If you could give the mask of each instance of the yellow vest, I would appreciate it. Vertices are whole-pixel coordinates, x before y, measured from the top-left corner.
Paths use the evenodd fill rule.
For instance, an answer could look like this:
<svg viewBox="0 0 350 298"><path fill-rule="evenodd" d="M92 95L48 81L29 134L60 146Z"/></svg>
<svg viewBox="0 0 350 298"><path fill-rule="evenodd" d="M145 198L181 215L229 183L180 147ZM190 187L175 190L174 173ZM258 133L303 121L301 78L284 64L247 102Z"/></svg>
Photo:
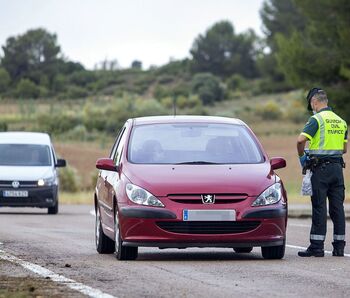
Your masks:
<svg viewBox="0 0 350 298"><path fill-rule="evenodd" d="M345 121L333 112L329 110L325 110L314 115L312 117L317 120L319 128L313 138L311 139L309 149L310 155L321 155L338 156L343 154L345 140L344 140L347 129L347 125Z"/></svg>

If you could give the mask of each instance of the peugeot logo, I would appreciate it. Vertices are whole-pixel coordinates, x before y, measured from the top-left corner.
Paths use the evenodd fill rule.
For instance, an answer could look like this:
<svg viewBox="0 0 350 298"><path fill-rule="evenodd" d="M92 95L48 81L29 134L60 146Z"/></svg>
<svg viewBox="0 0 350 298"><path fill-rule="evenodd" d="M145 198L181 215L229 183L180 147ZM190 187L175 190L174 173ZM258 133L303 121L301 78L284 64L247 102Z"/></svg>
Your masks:
<svg viewBox="0 0 350 298"><path fill-rule="evenodd" d="M13 189L14 188L18 188L20 185L19 181L13 181L12 184Z"/></svg>
<svg viewBox="0 0 350 298"><path fill-rule="evenodd" d="M215 202L215 195L207 194L205 195L201 195L202 200L203 204L214 204Z"/></svg>

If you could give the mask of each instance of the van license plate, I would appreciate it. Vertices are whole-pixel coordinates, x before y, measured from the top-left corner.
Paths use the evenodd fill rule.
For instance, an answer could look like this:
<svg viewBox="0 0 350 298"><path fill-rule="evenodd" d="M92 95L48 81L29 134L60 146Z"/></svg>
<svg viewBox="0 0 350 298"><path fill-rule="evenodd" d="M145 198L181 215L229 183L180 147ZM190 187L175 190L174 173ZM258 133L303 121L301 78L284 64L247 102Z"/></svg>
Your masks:
<svg viewBox="0 0 350 298"><path fill-rule="evenodd" d="M190 210L184 209L183 212L183 221L235 221L236 219L236 211L234 210Z"/></svg>
<svg viewBox="0 0 350 298"><path fill-rule="evenodd" d="M28 191L12 190L7 190L3 191L3 197L28 197Z"/></svg>

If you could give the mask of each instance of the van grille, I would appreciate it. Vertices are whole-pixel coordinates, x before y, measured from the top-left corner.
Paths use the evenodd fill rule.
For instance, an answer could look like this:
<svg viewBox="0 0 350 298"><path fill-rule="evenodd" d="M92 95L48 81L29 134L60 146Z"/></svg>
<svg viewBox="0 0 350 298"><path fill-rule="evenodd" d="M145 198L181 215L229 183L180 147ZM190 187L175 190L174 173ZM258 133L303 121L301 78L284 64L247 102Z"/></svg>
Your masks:
<svg viewBox="0 0 350 298"><path fill-rule="evenodd" d="M19 183L19 187L17 188L25 188L38 187L37 181L26 181L11 180L9 181L4 180L0 181L0 187L7 188L13 188L12 184L13 182L14 181L18 181Z"/></svg>

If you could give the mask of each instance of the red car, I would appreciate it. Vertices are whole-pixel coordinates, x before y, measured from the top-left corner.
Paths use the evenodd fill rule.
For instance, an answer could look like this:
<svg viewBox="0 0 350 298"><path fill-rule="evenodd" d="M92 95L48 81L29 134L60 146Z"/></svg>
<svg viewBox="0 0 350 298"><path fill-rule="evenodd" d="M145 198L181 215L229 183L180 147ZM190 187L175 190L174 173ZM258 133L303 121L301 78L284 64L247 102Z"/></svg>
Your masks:
<svg viewBox="0 0 350 298"><path fill-rule="evenodd" d="M269 158L256 137L242 120L219 117L185 116L158 116L129 119L122 128L108 158L99 159L96 164L99 172L95 193L96 229L96 246L99 253L116 253L117 260L136 260L139 246L167 248L208 247L222 247L233 248L236 253L250 253L255 246L261 247L262 256L267 259L280 259L284 257L287 219L287 196L282 182L273 170L285 167L287 162L282 158Z"/></svg>

